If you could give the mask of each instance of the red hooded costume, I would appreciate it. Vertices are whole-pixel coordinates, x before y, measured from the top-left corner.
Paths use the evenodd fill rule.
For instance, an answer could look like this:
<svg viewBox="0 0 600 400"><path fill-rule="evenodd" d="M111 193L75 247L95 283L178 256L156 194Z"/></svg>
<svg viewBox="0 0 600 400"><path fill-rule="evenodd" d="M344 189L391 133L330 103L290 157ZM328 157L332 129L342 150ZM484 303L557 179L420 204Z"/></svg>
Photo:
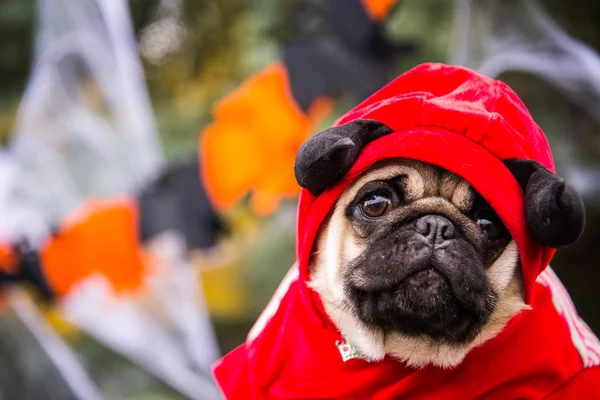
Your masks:
<svg viewBox="0 0 600 400"><path fill-rule="evenodd" d="M554 172L553 161L546 138L515 93L505 85L466 68L425 63L405 73L377 92L337 121L337 125L360 119L378 120L395 131L368 144L343 179L316 197L304 189L299 202L297 234L298 261L288 274L243 344L215 364L214 375L226 399L465 399L474 398L497 399L583 399L600 398L600 342L578 316L565 289L550 269L546 268L555 250L538 243L528 230L524 215L524 192L501 160L516 158L534 160ZM420 369L412 369L391 358L376 362L354 359L344 362L335 344L342 336L326 314L319 296L307 286L310 255L319 227L342 192L362 173L378 160L397 157L411 158L440 166L466 179L496 211L513 237L520 251L526 302L533 308L516 315L498 336L470 351L462 363L455 368L443 369L431 366Z"/></svg>

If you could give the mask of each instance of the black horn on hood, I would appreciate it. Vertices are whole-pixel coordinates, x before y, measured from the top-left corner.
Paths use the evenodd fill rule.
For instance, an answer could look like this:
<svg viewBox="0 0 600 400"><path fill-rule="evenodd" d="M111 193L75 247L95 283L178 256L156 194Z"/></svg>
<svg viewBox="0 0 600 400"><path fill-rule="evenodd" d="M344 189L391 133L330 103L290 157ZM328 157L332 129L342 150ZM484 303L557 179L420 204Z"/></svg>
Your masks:
<svg viewBox="0 0 600 400"><path fill-rule="evenodd" d="M528 227L535 237L544 245L556 248L576 242L583 232L585 224L585 207L582 199L578 193L561 178L535 161L519 159L504 160L504 163L515 177L525 193L525 214Z"/></svg>
<svg viewBox="0 0 600 400"><path fill-rule="evenodd" d="M317 195L336 183L347 173L354 163L363 147L372 141L393 132L391 128L380 122L373 120L356 120L343 125L328 129L312 137L301 146L296 156L294 168L296 179L299 185L309 190L312 194Z"/></svg>

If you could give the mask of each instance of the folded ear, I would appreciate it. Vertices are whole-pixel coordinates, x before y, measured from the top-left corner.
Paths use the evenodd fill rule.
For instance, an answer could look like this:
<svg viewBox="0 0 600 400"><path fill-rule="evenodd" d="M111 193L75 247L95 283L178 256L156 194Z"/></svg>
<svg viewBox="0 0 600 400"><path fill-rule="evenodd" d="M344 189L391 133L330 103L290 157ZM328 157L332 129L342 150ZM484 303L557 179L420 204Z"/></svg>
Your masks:
<svg viewBox="0 0 600 400"><path fill-rule="evenodd" d="M328 129L312 137L301 146L296 156L294 170L298 184L316 195L338 182L348 171L354 163L363 147L372 141L392 132L392 129L377 121L371 120L356 120L343 125Z"/></svg>
<svg viewBox="0 0 600 400"><path fill-rule="evenodd" d="M583 201L578 193L562 179L535 161L518 159L504 160L505 164L515 177L525 193L525 209L526 219L529 229L542 244L552 247L557 247L571 244L577 241L583 232L585 224L585 209Z"/></svg>

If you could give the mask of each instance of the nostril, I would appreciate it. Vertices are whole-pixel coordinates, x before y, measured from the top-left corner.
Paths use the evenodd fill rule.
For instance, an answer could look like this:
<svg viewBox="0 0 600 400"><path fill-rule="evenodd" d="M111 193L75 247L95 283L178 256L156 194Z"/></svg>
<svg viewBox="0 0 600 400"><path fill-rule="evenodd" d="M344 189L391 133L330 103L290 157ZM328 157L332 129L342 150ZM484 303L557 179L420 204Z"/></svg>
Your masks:
<svg viewBox="0 0 600 400"><path fill-rule="evenodd" d="M455 227L449 220L443 217L434 215L428 215L419 219L416 224L416 231L427 239L431 244L440 243L455 238Z"/></svg>
<svg viewBox="0 0 600 400"><path fill-rule="evenodd" d="M427 237L430 236L432 230L431 223L426 223L421 233L425 236Z"/></svg>
<svg viewBox="0 0 600 400"><path fill-rule="evenodd" d="M440 229L441 237L446 240L448 240L454 238L455 234L455 228L453 224L446 220L445 223L442 223Z"/></svg>
<svg viewBox="0 0 600 400"><path fill-rule="evenodd" d="M431 234L432 228L430 219L427 217L423 217L418 220L416 226L416 231L420 234L426 237L427 237Z"/></svg>
<svg viewBox="0 0 600 400"><path fill-rule="evenodd" d="M417 222L416 227L416 231L425 238L431 243L435 243L438 232L438 225L435 216L427 216L420 218Z"/></svg>

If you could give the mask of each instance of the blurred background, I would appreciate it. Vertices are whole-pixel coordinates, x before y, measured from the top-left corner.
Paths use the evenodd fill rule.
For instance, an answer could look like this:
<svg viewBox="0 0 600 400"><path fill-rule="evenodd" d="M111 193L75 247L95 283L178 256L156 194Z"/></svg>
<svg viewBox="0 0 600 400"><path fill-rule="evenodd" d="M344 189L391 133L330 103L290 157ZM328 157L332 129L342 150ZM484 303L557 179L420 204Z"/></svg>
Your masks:
<svg viewBox="0 0 600 400"><path fill-rule="evenodd" d="M0 0L0 335L0 399L219 399L208 368L215 359L240 344L295 259L295 208L299 191L293 176L293 156L303 140L329 126L341 114L399 74L424 61L463 64L506 82L518 93L550 140L559 173L581 192L588 211L587 229L578 244L560 250L551 264L569 290L579 312L596 333L600 333L600 299L597 295L600 217L600 3L590 0L285 0Z"/></svg>

